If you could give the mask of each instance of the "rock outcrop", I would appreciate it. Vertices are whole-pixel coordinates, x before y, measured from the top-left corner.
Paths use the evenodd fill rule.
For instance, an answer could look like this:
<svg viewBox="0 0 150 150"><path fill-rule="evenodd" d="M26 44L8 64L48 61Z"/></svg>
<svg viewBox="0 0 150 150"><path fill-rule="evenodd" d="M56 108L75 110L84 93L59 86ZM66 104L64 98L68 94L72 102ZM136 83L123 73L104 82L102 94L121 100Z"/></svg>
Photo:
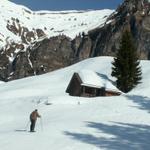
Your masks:
<svg viewBox="0 0 150 150"><path fill-rule="evenodd" d="M89 32L89 36L92 40L92 50L91 57L96 56L102 55L106 55L115 56L116 51L119 47L119 42L122 34L125 29L130 30L133 36L135 44L137 48L139 55L140 59L150 59L150 2L147 0L125 0L123 4L119 6L115 13L114 13L109 17L107 22L106 23L104 27L97 29L92 30L94 31Z"/></svg>

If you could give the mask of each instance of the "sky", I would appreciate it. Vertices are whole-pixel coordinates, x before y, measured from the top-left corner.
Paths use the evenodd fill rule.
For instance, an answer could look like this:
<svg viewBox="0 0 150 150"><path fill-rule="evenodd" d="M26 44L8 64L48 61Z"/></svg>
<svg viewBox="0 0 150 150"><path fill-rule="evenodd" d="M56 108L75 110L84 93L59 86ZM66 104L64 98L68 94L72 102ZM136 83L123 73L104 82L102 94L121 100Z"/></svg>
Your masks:
<svg viewBox="0 0 150 150"><path fill-rule="evenodd" d="M105 8L114 9L124 0L10 0L13 2L19 4L24 5L33 10L78 10L95 9L103 9Z"/></svg>

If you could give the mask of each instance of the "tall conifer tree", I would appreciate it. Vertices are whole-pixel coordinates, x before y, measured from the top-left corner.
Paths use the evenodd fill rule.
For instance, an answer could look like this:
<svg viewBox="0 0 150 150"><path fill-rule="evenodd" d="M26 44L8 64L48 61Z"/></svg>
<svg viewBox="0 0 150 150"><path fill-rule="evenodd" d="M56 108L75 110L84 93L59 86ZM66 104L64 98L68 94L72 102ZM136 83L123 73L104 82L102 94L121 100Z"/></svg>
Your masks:
<svg viewBox="0 0 150 150"><path fill-rule="evenodd" d="M130 32L126 30L123 34L122 37L120 44L120 47L117 53L116 57L112 63L113 67L112 68L112 74L110 74L118 79L116 81L118 89L126 93L130 91L132 89L139 83L140 83L142 73L141 71L140 62L139 62L136 48L135 48L131 33Z"/></svg>

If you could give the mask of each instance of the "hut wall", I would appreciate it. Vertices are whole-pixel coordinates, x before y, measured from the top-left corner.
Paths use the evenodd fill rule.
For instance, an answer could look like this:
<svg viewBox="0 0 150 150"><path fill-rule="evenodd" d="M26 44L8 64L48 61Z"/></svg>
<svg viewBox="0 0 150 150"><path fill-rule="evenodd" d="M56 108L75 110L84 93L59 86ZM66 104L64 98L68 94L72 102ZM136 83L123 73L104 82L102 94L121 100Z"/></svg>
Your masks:
<svg viewBox="0 0 150 150"><path fill-rule="evenodd" d="M105 94L105 96L118 96L122 93L111 91L106 91Z"/></svg>
<svg viewBox="0 0 150 150"><path fill-rule="evenodd" d="M81 96L86 97L92 97L101 96L105 96L105 88L97 88L85 86L82 86L82 91L81 89L82 93L81 91Z"/></svg>
<svg viewBox="0 0 150 150"><path fill-rule="evenodd" d="M66 92L70 94L68 95L75 96L80 96L81 94L81 80L77 73L76 72L73 76L67 89Z"/></svg>

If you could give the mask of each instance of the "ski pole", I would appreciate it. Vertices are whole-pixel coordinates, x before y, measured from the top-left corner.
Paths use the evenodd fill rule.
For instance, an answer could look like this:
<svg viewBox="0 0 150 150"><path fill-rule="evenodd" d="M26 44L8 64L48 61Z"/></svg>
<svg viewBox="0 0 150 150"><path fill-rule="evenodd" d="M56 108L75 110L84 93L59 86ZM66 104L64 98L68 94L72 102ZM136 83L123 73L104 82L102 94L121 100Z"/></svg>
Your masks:
<svg viewBox="0 0 150 150"><path fill-rule="evenodd" d="M43 132L43 125L42 118L40 118L41 129Z"/></svg>
<svg viewBox="0 0 150 150"><path fill-rule="evenodd" d="M25 129L26 131L30 122L29 120L26 126L25 125Z"/></svg>

